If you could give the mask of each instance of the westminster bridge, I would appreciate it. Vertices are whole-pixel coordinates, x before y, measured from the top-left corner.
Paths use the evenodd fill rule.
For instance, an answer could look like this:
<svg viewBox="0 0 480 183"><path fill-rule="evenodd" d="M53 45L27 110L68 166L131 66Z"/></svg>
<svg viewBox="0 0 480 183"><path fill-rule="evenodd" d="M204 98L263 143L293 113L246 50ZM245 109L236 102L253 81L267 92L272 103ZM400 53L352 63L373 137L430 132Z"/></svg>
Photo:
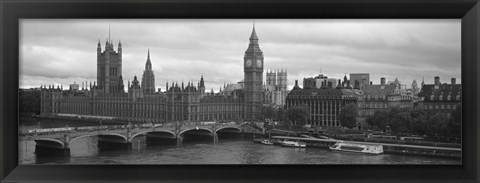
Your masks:
<svg viewBox="0 0 480 183"><path fill-rule="evenodd" d="M215 124L193 123L174 123L172 124L155 127L139 128L129 124L126 128L118 129L98 128L94 130L86 131L79 131L71 130L39 134L28 134L22 137L23 140L31 140L35 141L35 153L40 156L70 156L70 144L80 139L90 137L98 137L98 147L101 149L128 149L132 148L132 141L139 136L147 136L147 143L158 144L174 144L181 145L186 136L191 136L191 138L206 140L210 140L216 143L223 134L235 135L252 134L264 134L264 132L258 128L247 125L213 123Z"/></svg>

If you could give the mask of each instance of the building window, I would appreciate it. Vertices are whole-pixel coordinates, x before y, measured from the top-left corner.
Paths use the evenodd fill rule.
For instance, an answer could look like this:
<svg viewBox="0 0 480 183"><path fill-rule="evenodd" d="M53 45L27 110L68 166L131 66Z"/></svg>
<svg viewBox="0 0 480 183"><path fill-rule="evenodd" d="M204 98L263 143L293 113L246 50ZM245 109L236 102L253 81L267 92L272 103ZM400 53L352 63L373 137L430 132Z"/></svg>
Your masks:
<svg viewBox="0 0 480 183"><path fill-rule="evenodd" d="M430 97L430 101L431 99L433 102L434 98L434 96L433 93Z"/></svg>

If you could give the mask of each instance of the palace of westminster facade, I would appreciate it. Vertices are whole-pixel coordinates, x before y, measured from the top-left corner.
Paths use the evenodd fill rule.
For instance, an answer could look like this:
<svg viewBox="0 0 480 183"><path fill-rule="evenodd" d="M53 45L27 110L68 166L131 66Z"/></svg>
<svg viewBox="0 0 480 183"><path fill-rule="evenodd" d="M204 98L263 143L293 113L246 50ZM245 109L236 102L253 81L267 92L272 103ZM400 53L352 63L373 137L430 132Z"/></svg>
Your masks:
<svg viewBox="0 0 480 183"><path fill-rule="evenodd" d="M197 83L166 83L166 91L155 91L155 79L149 50L141 82L134 76L132 83L128 82L128 93L125 92L122 74L122 46L120 41L116 52L109 38L103 52L99 41L97 47L97 81L79 91L78 86L65 90L61 86L45 85L40 87L41 97L40 111L42 116L78 115L110 117L132 121L160 123L180 121L184 122L195 121L222 121L261 120L261 109L263 105L268 105L287 108L300 105L308 107L310 113L306 123L315 126L342 126L338 116L345 105L354 103L358 108L357 127L362 129L366 124L366 116L373 115L376 110L381 110L393 107L427 109L451 113L461 102L461 84L457 84L454 77L451 84L441 83L439 77L435 77L435 84L429 85L422 83L421 90L414 79L411 89L403 90L398 79L391 83L386 83L385 78L381 78L380 85L375 85L370 82L368 73L350 74L350 81L344 76L343 81L320 75L314 78L304 78L303 88L299 88L297 80L291 92L288 88L287 71L283 69L274 71L267 71L265 84L263 83L264 63L264 56L258 44L258 39L254 26L244 56L244 79L238 83L225 85L218 93L214 93L213 89L207 93L203 75Z"/></svg>
<svg viewBox="0 0 480 183"><path fill-rule="evenodd" d="M106 40L104 52L99 41L97 47L97 81L90 84L89 89L82 86L82 90L63 90L63 86L41 86L41 116L58 116L64 114L68 114L92 116L104 116L135 121L159 123L177 121L208 121L221 120L225 121L242 120L256 120L260 118L262 104L283 104L287 94L287 71L279 71L277 76L277 72L270 72L266 75L270 85L263 86L264 57L258 43L258 38L253 27L249 45L244 56L244 80L230 86L226 86L217 93L206 91L203 75L198 83L166 83L166 92L155 91L155 79L149 50L141 82L135 76L132 83L128 82L128 92L125 92L122 74L122 46L120 41L116 52L110 39ZM278 84L272 80L279 80Z"/></svg>

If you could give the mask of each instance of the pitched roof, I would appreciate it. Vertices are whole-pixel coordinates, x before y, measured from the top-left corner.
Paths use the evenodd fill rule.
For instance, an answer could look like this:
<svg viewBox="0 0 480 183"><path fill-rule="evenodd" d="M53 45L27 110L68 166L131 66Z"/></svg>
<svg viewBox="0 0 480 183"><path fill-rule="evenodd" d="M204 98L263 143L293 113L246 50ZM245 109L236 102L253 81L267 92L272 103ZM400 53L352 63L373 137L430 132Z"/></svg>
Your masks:
<svg viewBox="0 0 480 183"><path fill-rule="evenodd" d="M420 97L424 97L424 101L451 101L458 102L456 99L459 96L461 99L461 84L440 84L436 90L434 84L425 84L418 95ZM449 94L451 98L451 100L448 100L448 99ZM433 96L433 100L431 99L432 95Z"/></svg>
<svg viewBox="0 0 480 183"><path fill-rule="evenodd" d="M368 95L373 96L377 95L380 97L382 97L388 95L394 95L395 93L395 85L384 85L384 87L382 90L382 85L365 85L362 89L365 95Z"/></svg>

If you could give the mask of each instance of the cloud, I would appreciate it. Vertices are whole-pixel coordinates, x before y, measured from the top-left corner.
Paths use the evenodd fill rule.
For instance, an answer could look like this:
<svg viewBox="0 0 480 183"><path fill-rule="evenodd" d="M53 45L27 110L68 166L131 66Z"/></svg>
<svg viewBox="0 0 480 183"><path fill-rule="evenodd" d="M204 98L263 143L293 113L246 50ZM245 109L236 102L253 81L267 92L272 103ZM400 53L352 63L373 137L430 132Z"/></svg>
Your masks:
<svg viewBox="0 0 480 183"><path fill-rule="evenodd" d="M248 45L252 27L252 20L211 20L207 19L193 20L176 19L120 20L87 20L65 19L46 20L38 19L23 19L20 24L21 36L20 43L20 87L37 87L42 84L57 83L66 86L74 82L96 81L96 50L99 39L103 50L106 39L111 39L117 50L117 44L121 39L123 51L123 76L125 83L135 75L140 78L143 72L149 48L157 87L164 88L166 82L198 82L202 74L205 78L207 87L216 90L225 83L235 83L243 79L243 55ZM293 87L294 81L317 75L321 72L329 77L340 78L349 73L370 73L371 82L378 83L380 77L387 77L387 80L394 80L396 76L404 83L411 83L413 79L419 80L425 76L425 83L432 83L434 76L440 76L443 83L454 77L461 83L461 37L460 20L436 20L256 20L256 29L260 45L265 57L265 69L288 69L289 86Z"/></svg>

